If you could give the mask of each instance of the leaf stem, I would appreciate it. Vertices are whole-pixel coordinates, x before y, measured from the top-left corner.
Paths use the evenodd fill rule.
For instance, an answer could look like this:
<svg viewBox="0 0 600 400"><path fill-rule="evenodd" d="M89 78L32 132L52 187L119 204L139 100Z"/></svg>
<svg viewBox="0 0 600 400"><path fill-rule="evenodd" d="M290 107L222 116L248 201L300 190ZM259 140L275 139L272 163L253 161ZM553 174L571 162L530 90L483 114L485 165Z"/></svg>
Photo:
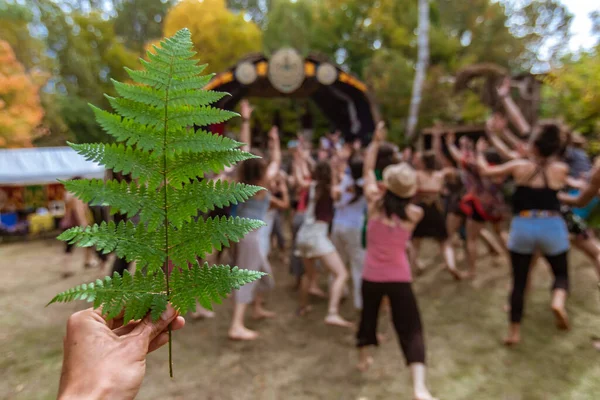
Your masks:
<svg viewBox="0 0 600 400"><path fill-rule="evenodd" d="M163 177L164 199L164 208L165 214L164 218L165 234L166 258L166 287L167 297L170 302L170 286L169 277L170 273L169 256L169 224L168 215L167 164L167 146L168 124L168 113L169 91L173 73L173 56L171 56L170 62L169 81L165 91L164 120L163 155ZM173 377L172 344L172 328L170 323L168 329L168 336L169 374L172 379Z"/></svg>

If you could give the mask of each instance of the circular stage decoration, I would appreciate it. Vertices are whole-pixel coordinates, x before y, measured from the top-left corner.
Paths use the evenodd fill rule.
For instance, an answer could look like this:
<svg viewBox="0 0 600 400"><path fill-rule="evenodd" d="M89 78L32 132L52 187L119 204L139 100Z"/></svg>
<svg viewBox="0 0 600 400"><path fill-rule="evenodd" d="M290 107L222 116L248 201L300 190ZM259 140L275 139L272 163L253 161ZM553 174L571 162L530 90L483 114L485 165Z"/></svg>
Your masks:
<svg viewBox="0 0 600 400"><path fill-rule="evenodd" d="M270 81L273 86L282 93L288 94L293 92L302 86L305 78L304 63L302 58L297 51L290 49L280 49L270 58L268 76Z"/></svg>
<svg viewBox="0 0 600 400"><path fill-rule="evenodd" d="M257 72L255 67L253 63L247 62L242 62L236 67L235 72L235 77L237 81L244 85L249 85L255 82L257 78Z"/></svg>
<svg viewBox="0 0 600 400"><path fill-rule="evenodd" d="M316 75L318 82L324 85L330 85L334 83L337 79L338 75L337 70L334 66L328 63L323 63L318 66L317 70Z"/></svg>

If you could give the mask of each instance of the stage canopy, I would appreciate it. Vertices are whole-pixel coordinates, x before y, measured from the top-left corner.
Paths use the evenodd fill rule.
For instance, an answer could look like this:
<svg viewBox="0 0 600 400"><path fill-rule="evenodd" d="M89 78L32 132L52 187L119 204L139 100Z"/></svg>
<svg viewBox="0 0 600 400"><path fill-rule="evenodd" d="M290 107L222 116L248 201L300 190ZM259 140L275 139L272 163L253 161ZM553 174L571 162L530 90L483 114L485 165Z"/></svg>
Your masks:
<svg viewBox="0 0 600 400"><path fill-rule="evenodd" d="M262 54L250 54L228 70L216 75L206 88L231 93L217 104L221 108L232 110L241 99L247 97L278 97L309 98L315 103L334 126L341 131L346 139L359 138L367 142L375 129L375 122L378 118L378 111L365 83L354 76L344 71L325 57L313 53L304 57L294 49L284 48L276 52L269 58Z"/></svg>
<svg viewBox="0 0 600 400"><path fill-rule="evenodd" d="M50 147L46 148L0 149L0 185L34 185L56 183L57 179L66 180L76 176L88 178L104 178L104 168L94 162L88 161L69 147Z"/></svg>

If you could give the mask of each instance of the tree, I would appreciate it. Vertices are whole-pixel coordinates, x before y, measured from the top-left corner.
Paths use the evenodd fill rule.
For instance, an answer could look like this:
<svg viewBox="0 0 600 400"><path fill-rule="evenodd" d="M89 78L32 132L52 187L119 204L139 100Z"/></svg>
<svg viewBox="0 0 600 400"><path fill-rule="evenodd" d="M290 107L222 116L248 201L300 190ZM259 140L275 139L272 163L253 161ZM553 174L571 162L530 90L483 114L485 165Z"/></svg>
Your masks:
<svg viewBox="0 0 600 400"><path fill-rule="evenodd" d="M30 147L34 138L42 132L35 130L42 120L44 112L40 104L39 90L44 80L43 75L26 72L22 64L17 61L14 51L6 41L0 40L0 147Z"/></svg>
<svg viewBox="0 0 600 400"><path fill-rule="evenodd" d="M415 134L418 118L419 109L421 102L422 91L429 59L429 0L419 0L419 14L418 37L418 58L413 85L409 114L406 131L407 138L411 140Z"/></svg>
<svg viewBox="0 0 600 400"><path fill-rule="evenodd" d="M204 0L200 2L196 0L182 0L169 11L165 19L164 30L164 36L171 36L180 29L187 28L191 31L193 44L198 57L209 64L210 72L219 72L235 64L239 58L251 52L261 51L262 34L257 25L252 22L247 22L242 15L233 13L227 9L224 0Z"/></svg>
<svg viewBox="0 0 600 400"><path fill-rule="evenodd" d="M551 71L545 82L544 110L545 117L552 117L563 116L568 124L574 129L590 136L600 130L600 52L585 53L563 60L563 65Z"/></svg>
<svg viewBox="0 0 600 400"><path fill-rule="evenodd" d="M175 1L172 0L121 0L116 8L117 15L114 22L114 29L116 34L123 38L125 45L131 49L141 52L148 41L160 38L162 34L162 24L166 14Z"/></svg>

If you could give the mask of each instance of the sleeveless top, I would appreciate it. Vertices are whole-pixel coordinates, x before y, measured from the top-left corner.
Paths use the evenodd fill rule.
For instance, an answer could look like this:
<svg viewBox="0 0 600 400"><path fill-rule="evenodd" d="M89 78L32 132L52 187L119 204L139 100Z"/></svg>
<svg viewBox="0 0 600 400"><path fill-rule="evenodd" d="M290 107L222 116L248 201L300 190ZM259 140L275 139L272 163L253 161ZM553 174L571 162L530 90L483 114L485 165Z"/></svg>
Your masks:
<svg viewBox="0 0 600 400"><path fill-rule="evenodd" d="M512 198L513 204L513 211L516 215L523 211L533 210L544 211L554 211L559 212L561 208L561 205L557 197L558 191L553 189L548 186L547 176L543 166L538 166L527 180L526 182L530 181L541 172L544 182L544 186L540 188L536 188L523 185L518 185Z"/></svg>
<svg viewBox="0 0 600 400"><path fill-rule="evenodd" d="M406 252L406 247L411 237L411 232L399 225L393 226L386 225L380 218L372 218L368 220L367 229L367 247L363 277L365 280L375 282L411 282L412 278L411 271ZM394 215L394 221L397 223L401 220Z"/></svg>
<svg viewBox="0 0 600 400"><path fill-rule="evenodd" d="M254 219L264 221L270 204L270 198L271 194L267 193L262 199L258 199L254 197L249 199L243 203L238 204L236 208L236 216L238 217Z"/></svg>

